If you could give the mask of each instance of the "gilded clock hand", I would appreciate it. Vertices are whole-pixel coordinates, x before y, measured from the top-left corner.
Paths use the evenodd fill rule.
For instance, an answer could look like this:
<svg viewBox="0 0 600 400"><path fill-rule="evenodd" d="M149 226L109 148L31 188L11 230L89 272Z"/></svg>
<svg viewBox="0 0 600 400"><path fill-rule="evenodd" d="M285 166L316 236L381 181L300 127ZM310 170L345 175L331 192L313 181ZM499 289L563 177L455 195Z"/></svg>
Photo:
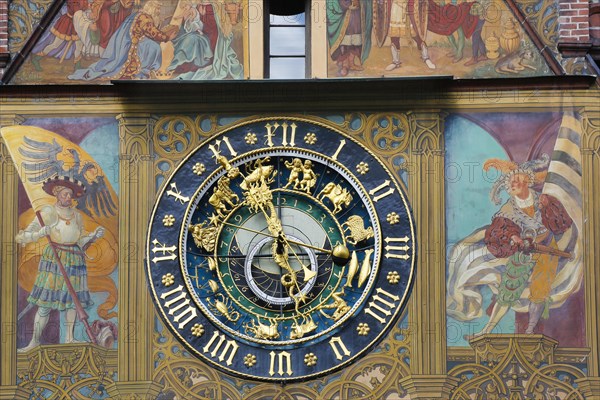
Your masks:
<svg viewBox="0 0 600 400"><path fill-rule="evenodd" d="M266 232L254 230L254 229L224 221L223 223L232 227L257 234L275 239L276 239L280 236L274 235L270 235L272 234ZM332 254L332 251L308 244L296 241L297 240L289 239L285 238L285 242L299 246L303 247L307 247L310 249L319 251L326 254Z"/></svg>
<svg viewBox="0 0 600 400"><path fill-rule="evenodd" d="M294 256L301 266L303 270L304 274L304 282L307 282L315 276L317 275L317 272L311 270L305 265L297 254L294 250L290 245L290 243L287 239L282 232L278 238L278 242L282 243L283 247L287 254L290 250ZM287 263L287 257L286 260Z"/></svg>
<svg viewBox="0 0 600 400"><path fill-rule="evenodd" d="M269 156L263 159L259 159L254 162L254 169L246 175L242 174L238 168L234 168L225 157L221 156L217 160L223 167L227 171L228 175L236 176L240 175L243 180L239 187L244 191L245 203L249 206L251 210L261 210L266 219L269 232L276 238L283 234L283 230L281 222L275 212L275 208L272 201L273 195L268 185L273 181L273 177L276 172L272 165L263 165L263 162L269 161ZM298 302L293 295L294 286L300 289L298 285L295 272L287 260L287 252L285 258L273 251L273 258L278 265L288 272L281 277L282 283L286 289L298 306ZM302 264L303 269L307 267Z"/></svg>
<svg viewBox="0 0 600 400"><path fill-rule="evenodd" d="M305 247L319 252L322 254L330 255L336 265L346 265L350 258L350 253L348 249L345 245L341 244L336 245L332 250L330 250L319 247L294 240L286 237L285 239L287 243L296 245L301 247ZM228 225L232 227L275 239L278 237L266 232L257 230L223 221L223 224ZM303 253L298 255L304 255Z"/></svg>

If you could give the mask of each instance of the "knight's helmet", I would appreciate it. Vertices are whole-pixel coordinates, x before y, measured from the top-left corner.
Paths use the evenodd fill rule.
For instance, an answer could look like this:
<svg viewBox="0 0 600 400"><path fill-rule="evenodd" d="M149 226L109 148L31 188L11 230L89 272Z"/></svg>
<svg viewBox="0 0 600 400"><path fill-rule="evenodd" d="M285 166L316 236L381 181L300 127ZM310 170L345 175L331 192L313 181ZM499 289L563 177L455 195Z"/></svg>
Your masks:
<svg viewBox="0 0 600 400"><path fill-rule="evenodd" d="M494 168L503 173L495 182L490 192L490 199L496 204L500 204L501 200L499 196L500 191L508 189L511 177L518 174L529 175L529 186L543 182L547 174L547 170L550 162L550 157L546 154L542 154L539 159L531 160L519 164L513 161L494 158L486 160L483 167L484 171L488 171L490 168Z"/></svg>

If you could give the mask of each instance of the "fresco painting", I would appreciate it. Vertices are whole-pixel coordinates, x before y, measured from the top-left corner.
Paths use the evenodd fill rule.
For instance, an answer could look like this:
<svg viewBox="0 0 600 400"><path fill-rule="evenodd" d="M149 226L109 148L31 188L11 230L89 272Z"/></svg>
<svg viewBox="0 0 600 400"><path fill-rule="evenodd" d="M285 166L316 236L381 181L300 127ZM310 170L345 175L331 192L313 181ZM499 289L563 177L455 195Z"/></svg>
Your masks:
<svg viewBox="0 0 600 400"><path fill-rule="evenodd" d="M380 77L436 75L450 75L463 78L482 78L550 75L550 71L542 57L503 0L481 0L472 2L460 0L377 0L373 2L358 0L327 0L327 36L329 53L328 77Z"/></svg>
<svg viewBox="0 0 600 400"><path fill-rule="evenodd" d="M58 83L81 83L90 82L101 83L113 80L156 79L160 80L179 79L187 80L226 79L244 79L244 48L241 15L241 0L226 3L213 0L68 0L35 45L32 52L20 73L15 78L15 83L38 81Z"/></svg>
<svg viewBox="0 0 600 400"><path fill-rule="evenodd" d="M583 299L582 220L581 187L580 122L572 113L566 112L562 115L550 114L544 116L531 114L472 118L456 117L449 119L446 132L448 149L447 168L447 288L448 342L450 346L466 346L468 341L483 334L500 333L544 334L557 340L561 346L579 347L585 344L585 321ZM468 174L457 175L463 168Z"/></svg>
<svg viewBox="0 0 600 400"><path fill-rule="evenodd" d="M33 119L25 122L33 125L5 127L0 131L20 176L18 230L15 240L18 248L18 329L17 346L19 352L26 353L42 344L91 342L107 348L116 347L117 329L118 200L116 188L118 165L118 133L115 121L106 118L72 119ZM70 132L66 137L39 126Z"/></svg>

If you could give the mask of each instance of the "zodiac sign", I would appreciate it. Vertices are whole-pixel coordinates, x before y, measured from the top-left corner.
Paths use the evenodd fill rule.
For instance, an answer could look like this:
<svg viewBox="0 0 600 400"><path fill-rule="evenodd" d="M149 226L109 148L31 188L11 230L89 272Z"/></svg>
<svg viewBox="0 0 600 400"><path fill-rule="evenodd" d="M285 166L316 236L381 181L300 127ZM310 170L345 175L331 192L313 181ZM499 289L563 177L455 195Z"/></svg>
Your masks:
<svg viewBox="0 0 600 400"><path fill-rule="evenodd" d="M347 221L342 224L345 232L349 230L351 234L345 237L351 244L355 245L360 242L368 239L374 237L374 232L372 227L364 228L364 222L362 218L357 215L350 216Z"/></svg>
<svg viewBox="0 0 600 400"><path fill-rule="evenodd" d="M215 247L217 228L213 227L204 227L207 222L203 222L200 224L190 225L189 230L193 238L195 244L199 247L209 252L213 251Z"/></svg>
<svg viewBox="0 0 600 400"><path fill-rule="evenodd" d="M218 216L225 219L225 214L229 212L226 205L227 203L231 208L235 207L236 203L239 201L239 197L233 192L229 186L231 180L226 176L222 176L218 181L217 186L214 190L212 195L209 198L209 204L214 207Z"/></svg>
<svg viewBox="0 0 600 400"><path fill-rule="evenodd" d="M359 264L357 256L356 251L352 251L351 259L349 265L348 273L345 286L348 287L352 287L352 281L359 267Z"/></svg>
<svg viewBox="0 0 600 400"><path fill-rule="evenodd" d="M318 323L314 322L311 315L302 315L302 322L300 325L294 317L294 322L291 326L290 338L292 340L301 338L305 335L313 331L317 328Z"/></svg>
<svg viewBox="0 0 600 400"><path fill-rule="evenodd" d="M290 175L288 179L288 183L283 187L286 188L293 183L293 188L299 190L301 181L300 175L303 170L303 166L302 161L298 158L294 158L292 162L285 161L285 166L291 170Z"/></svg>
<svg viewBox="0 0 600 400"><path fill-rule="evenodd" d="M269 162L269 156L264 159L260 159L255 161L253 170L247 169L248 174L239 186L245 191L244 194L245 200L244 204L248 205L251 211L255 212L262 209L262 210L271 203L273 197L268 185L273 182L277 172L272 165L262 165L264 162Z"/></svg>
<svg viewBox="0 0 600 400"><path fill-rule="evenodd" d="M239 321L240 315L236 310L230 311L231 305L231 301L223 296L220 292L219 294L215 295L215 299L212 304L208 298L207 302L214 313L225 317L228 321L235 322ZM217 296L220 296L221 301L217 299Z"/></svg>
<svg viewBox="0 0 600 400"><path fill-rule="evenodd" d="M317 176L312 169L312 162L309 160L305 160L304 164L302 168L303 176L301 183L300 182L301 189L307 193L310 193L310 191L316 184L317 180Z"/></svg>
<svg viewBox="0 0 600 400"><path fill-rule="evenodd" d="M277 321L273 318L267 318L271 325L261 324L260 317L256 317L258 322L257 324L254 319L244 325L245 330L248 335L252 334L255 338L260 339L270 340L279 339L280 335L278 331L278 326Z"/></svg>
<svg viewBox="0 0 600 400"><path fill-rule="evenodd" d="M328 198L334 206L332 213L335 214L342 210L342 204L348 206L352 200L352 196L346 189L341 187L341 185L330 182L324 188L317 197L318 199L323 200L324 198Z"/></svg>
<svg viewBox="0 0 600 400"><path fill-rule="evenodd" d="M365 250L365 258L364 258L362 263L358 281L358 288L362 287L363 283L364 284L371 272L371 268L370 259L371 255L374 251L374 249L367 249L369 250Z"/></svg>
<svg viewBox="0 0 600 400"><path fill-rule="evenodd" d="M254 167L251 173L248 167L247 170L247 176L243 180L240 186L243 190L247 190L254 186L259 186L268 185L272 183L277 172L272 165L263 165L262 166L263 162L267 162L270 160L270 156L263 159L259 159L254 162Z"/></svg>
<svg viewBox="0 0 600 400"><path fill-rule="evenodd" d="M337 321L352 308L347 305L346 301L342 297L344 294L344 289L341 290L332 294L333 303L329 304L320 305L318 308L322 315L330 319ZM334 309L334 312L331 316L323 311L325 309Z"/></svg>
<svg viewBox="0 0 600 400"><path fill-rule="evenodd" d="M217 268L217 263L215 259L211 257L210 257L208 258L207 259L208 263L210 272L211 271L215 271Z"/></svg>
<svg viewBox="0 0 600 400"><path fill-rule="evenodd" d="M239 170L237 167L233 167L230 163L225 156L219 155L217 155L216 159L217 163L221 164L225 170L226 170L228 178L233 179L239 175Z"/></svg>
<svg viewBox="0 0 600 400"><path fill-rule="evenodd" d="M291 170L288 182L284 187L285 188L289 187L292 183L294 189L304 191L308 193L316 185L317 176L312 169L312 162L309 160L305 160L304 165L300 158L294 158L291 163L286 161L285 162L285 166ZM302 174L302 178L300 178L300 174Z"/></svg>

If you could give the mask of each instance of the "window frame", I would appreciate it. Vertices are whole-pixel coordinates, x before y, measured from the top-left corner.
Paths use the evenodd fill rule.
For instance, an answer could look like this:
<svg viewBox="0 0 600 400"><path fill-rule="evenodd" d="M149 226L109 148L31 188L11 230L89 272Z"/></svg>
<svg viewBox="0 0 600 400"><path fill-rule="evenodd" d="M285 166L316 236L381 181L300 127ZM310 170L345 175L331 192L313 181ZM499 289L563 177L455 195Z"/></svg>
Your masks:
<svg viewBox="0 0 600 400"><path fill-rule="evenodd" d="M271 60L278 58L303 58L305 61L305 68L304 79L310 78L311 74L311 57L310 53L311 43L310 39L311 37L311 13L310 0L264 0L263 24L264 58L264 70L263 75L264 79L271 79ZM272 27L303 27L305 28L305 32L304 55L272 55L271 52L270 32ZM280 13L272 15L285 16L298 15L303 11L293 12L296 10L301 10L300 4L302 4L305 16L304 25L291 25L271 24L272 9L276 8L275 12L285 12L286 9L291 13L285 14Z"/></svg>

